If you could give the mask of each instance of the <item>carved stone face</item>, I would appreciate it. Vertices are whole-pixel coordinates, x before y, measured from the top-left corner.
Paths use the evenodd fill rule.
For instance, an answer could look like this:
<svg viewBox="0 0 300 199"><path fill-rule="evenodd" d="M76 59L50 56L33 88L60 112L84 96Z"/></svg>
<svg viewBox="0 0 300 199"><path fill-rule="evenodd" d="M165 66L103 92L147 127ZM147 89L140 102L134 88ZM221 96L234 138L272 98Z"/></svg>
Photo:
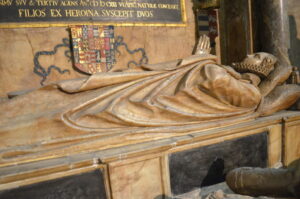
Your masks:
<svg viewBox="0 0 300 199"><path fill-rule="evenodd" d="M232 65L237 71L242 72L248 72L253 73L260 76L261 77L266 77L273 69L274 71L274 66L277 60L274 56L268 53L260 52L259 53L255 53L247 56L243 61L239 63L235 63Z"/></svg>
<svg viewBox="0 0 300 199"><path fill-rule="evenodd" d="M241 63L249 65L263 66L266 65L273 65L276 63L277 59L272 55L268 53L260 52L259 53L255 53L247 56ZM273 68L274 70L274 67Z"/></svg>

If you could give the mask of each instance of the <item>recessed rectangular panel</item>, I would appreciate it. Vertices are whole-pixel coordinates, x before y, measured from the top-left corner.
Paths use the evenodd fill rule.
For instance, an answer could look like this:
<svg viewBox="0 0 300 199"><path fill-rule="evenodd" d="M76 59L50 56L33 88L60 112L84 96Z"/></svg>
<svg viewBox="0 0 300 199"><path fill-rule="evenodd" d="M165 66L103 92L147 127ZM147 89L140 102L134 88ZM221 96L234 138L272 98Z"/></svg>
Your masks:
<svg viewBox="0 0 300 199"><path fill-rule="evenodd" d="M110 173L110 179L113 199L153 199L160 198L163 194L162 176L161 169L161 165L160 158L152 158L154 159L149 159L135 162L127 164L123 162L125 164L119 165L111 165L109 169Z"/></svg>
<svg viewBox="0 0 300 199"><path fill-rule="evenodd" d="M285 137L284 143L285 141L284 159L284 163L286 166L296 160L300 158L300 124L299 122L298 124L289 126L287 125L286 124Z"/></svg>
<svg viewBox="0 0 300 199"><path fill-rule="evenodd" d="M232 169L245 166L256 167L267 167L268 159L268 132L252 135L215 144L174 153L169 155L169 162L171 189L173 194L181 194L190 191L195 188L207 186L219 183L224 181L226 173Z"/></svg>
<svg viewBox="0 0 300 199"><path fill-rule="evenodd" d="M1 191L0 196L1 199L72 199L76 198L93 199L107 199L106 194L103 173L99 170L94 170L94 171L72 176L65 177L49 181L39 183L18 188L9 190Z"/></svg>

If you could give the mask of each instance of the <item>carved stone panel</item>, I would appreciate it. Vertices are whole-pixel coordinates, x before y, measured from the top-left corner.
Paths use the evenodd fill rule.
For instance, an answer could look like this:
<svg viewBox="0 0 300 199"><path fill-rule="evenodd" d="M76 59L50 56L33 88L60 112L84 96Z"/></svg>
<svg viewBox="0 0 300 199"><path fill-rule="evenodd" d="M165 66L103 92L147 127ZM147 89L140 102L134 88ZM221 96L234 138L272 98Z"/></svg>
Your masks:
<svg viewBox="0 0 300 199"><path fill-rule="evenodd" d="M62 178L30 185L23 187L4 191L0 192L0 198L3 199L37 199L71 199L75 198L80 199L107 199L104 182L103 174L98 170L78 175L70 176Z"/></svg>
<svg viewBox="0 0 300 199"><path fill-rule="evenodd" d="M300 123L298 122L296 123L288 123L286 126L284 138L284 163L286 166L295 160L300 158Z"/></svg>
<svg viewBox="0 0 300 199"><path fill-rule="evenodd" d="M163 194L162 176L160 162L160 158L155 158L153 159L145 160L126 164L121 162L120 165L114 165L110 167L110 177L112 192L112 197L115 199L153 199L162 196Z"/></svg>
<svg viewBox="0 0 300 199"><path fill-rule="evenodd" d="M268 132L257 134L231 140L211 145L170 154L169 161L171 188L172 194L181 194L193 190L194 188L207 186L222 182L224 181L226 173L231 169L244 166L261 167L266 167L268 160Z"/></svg>

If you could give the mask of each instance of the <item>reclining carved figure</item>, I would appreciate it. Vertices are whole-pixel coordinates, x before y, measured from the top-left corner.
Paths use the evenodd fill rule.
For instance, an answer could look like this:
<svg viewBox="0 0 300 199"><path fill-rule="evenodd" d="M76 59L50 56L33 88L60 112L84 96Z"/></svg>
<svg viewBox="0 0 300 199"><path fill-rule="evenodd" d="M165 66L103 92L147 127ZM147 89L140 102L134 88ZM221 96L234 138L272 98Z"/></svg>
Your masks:
<svg viewBox="0 0 300 199"><path fill-rule="evenodd" d="M26 139L24 134L29 132L35 138L42 134L50 136L60 133L63 137L68 132L74 131L103 132L108 133L119 132L157 132L170 131L167 127L181 127L182 132L187 127L194 129L232 124L264 115L268 115L287 108L295 102L300 95L300 89L298 85L283 84L290 75L293 67L286 67L276 66L276 59L273 55L266 53L258 53L248 56L240 63L233 64L233 67L218 65L215 56L210 54L209 40L205 37L201 37L195 54L187 58L160 64L145 65L138 68L115 72L98 73L86 78L68 80L49 85L0 103L0 133L11 133ZM173 131L180 130L180 128L174 128Z"/></svg>

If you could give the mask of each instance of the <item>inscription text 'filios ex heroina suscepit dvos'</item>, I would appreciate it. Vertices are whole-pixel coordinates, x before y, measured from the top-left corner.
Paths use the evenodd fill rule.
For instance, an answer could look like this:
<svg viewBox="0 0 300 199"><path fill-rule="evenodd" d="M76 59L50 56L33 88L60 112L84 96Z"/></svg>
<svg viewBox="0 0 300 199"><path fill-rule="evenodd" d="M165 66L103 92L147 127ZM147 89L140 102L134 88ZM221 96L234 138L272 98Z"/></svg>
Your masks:
<svg viewBox="0 0 300 199"><path fill-rule="evenodd" d="M167 24L169 23L180 24L184 23L184 0L0 0L0 23L17 23L54 22L64 23L73 22L93 22L120 23L124 22L129 23L143 22L148 23L163 23Z"/></svg>

